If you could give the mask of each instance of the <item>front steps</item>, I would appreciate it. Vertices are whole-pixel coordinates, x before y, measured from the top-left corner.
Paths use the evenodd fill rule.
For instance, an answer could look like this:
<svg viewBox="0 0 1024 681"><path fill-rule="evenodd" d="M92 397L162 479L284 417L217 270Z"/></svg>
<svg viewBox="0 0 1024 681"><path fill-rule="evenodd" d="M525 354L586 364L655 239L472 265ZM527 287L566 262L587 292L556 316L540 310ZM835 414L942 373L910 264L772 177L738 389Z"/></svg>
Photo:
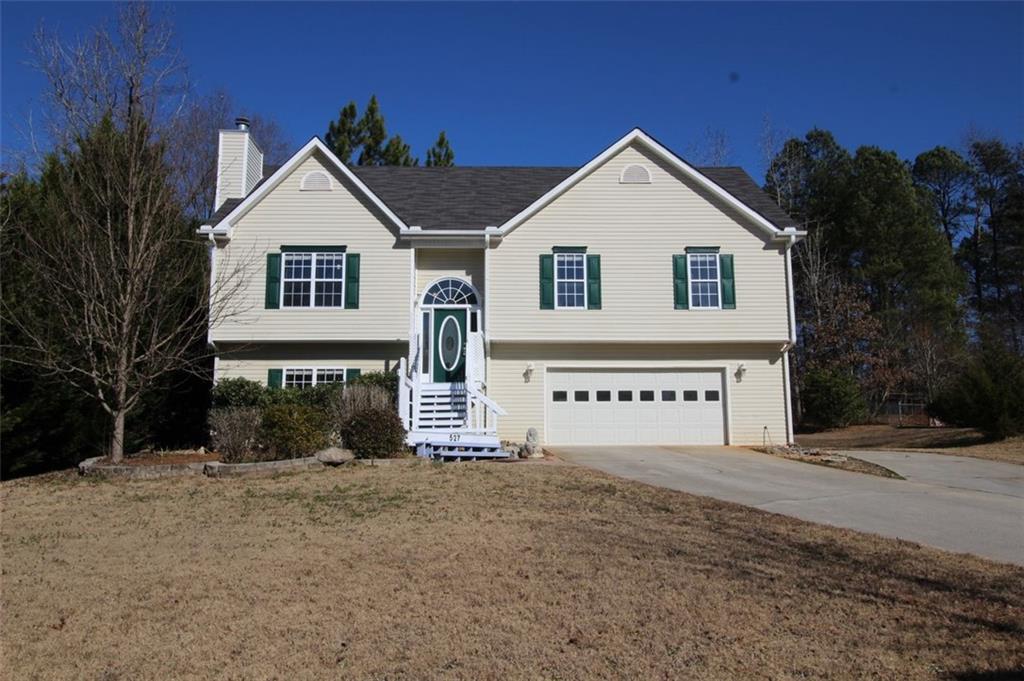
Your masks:
<svg viewBox="0 0 1024 681"><path fill-rule="evenodd" d="M415 428L407 435L407 442L416 448L417 456L440 460L466 460L471 461L509 458L509 454L502 450L500 442L494 434L467 430L468 411L468 397L463 383L445 384L429 383L421 386L418 404L414 405L415 417Z"/></svg>
<svg viewBox="0 0 1024 681"><path fill-rule="evenodd" d="M509 453L502 449L500 442L496 436L485 434L471 434L459 431L440 432L436 431L427 432L422 431L409 433L407 441L416 447L417 456L425 458L441 460L463 460L468 461L502 459L509 458Z"/></svg>

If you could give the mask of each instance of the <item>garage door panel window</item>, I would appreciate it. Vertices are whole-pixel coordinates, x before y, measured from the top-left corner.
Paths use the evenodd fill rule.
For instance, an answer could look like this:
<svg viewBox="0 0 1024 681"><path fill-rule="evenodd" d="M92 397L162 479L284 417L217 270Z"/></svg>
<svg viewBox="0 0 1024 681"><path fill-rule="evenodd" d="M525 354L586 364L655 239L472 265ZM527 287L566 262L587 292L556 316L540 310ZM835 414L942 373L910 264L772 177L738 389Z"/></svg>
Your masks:
<svg viewBox="0 0 1024 681"><path fill-rule="evenodd" d="M720 398L719 390L705 390L705 401L712 402L718 402Z"/></svg>
<svg viewBox="0 0 1024 681"><path fill-rule="evenodd" d="M611 391L607 390L599 390L595 391L596 401L599 402L611 402Z"/></svg>
<svg viewBox="0 0 1024 681"><path fill-rule="evenodd" d="M589 402L589 391L583 391L574 391L574 401L579 402Z"/></svg>
<svg viewBox="0 0 1024 681"><path fill-rule="evenodd" d="M655 392L652 390L640 390L639 393L639 398L641 402L653 402L655 398Z"/></svg>
<svg viewBox="0 0 1024 681"><path fill-rule="evenodd" d="M633 395L632 391L628 390L619 390L618 393L618 401L623 402L631 402L633 399Z"/></svg>
<svg viewBox="0 0 1024 681"><path fill-rule="evenodd" d="M687 402L698 401L698 391L694 390L683 390L683 400Z"/></svg>
<svg viewBox="0 0 1024 681"><path fill-rule="evenodd" d="M663 402L674 402L677 398L677 394L675 390L663 390L661 394L661 398Z"/></svg>
<svg viewBox="0 0 1024 681"><path fill-rule="evenodd" d="M555 402L567 402L567 391L553 391L552 396L552 400Z"/></svg>

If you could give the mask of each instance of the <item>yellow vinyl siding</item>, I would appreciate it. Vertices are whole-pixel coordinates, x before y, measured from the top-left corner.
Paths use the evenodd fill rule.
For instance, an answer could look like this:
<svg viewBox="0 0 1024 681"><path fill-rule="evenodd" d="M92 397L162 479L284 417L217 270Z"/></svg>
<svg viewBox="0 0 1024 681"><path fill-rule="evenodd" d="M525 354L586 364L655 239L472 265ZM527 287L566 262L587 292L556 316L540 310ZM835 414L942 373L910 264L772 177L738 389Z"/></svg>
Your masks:
<svg viewBox="0 0 1024 681"><path fill-rule="evenodd" d="M484 289L484 253L482 249L443 249L417 248L416 253L416 272L417 282L416 291L417 297L421 297L426 288L437 279L444 277L457 277L465 280L472 284L482 296Z"/></svg>
<svg viewBox="0 0 1024 681"><path fill-rule="evenodd" d="M230 301L231 314L212 330L213 341L331 341L398 340L408 338L410 281L410 250L396 241L396 230L365 201L355 195L355 190L327 160L315 154L299 166L234 226L231 242L219 249L217 256L218 279L228 289L240 267L243 274L241 292ZM360 297L358 309L312 309L296 308L264 309L265 293L266 253L279 251L282 245L344 245L350 252L360 254ZM334 179L333 192L301 192L299 188L302 176L314 169L325 169Z"/></svg>
<svg viewBox="0 0 1024 681"><path fill-rule="evenodd" d="M674 344L512 344L492 343L488 369L488 395L509 412L499 420L499 438L524 442L528 427L538 428L541 442L545 442L545 376L547 367L572 367L596 369L635 368L642 369L727 367L728 395L726 418L731 424L731 445L761 445L765 425L773 442L786 442L785 393L781 351L776 347L745 344L692 345ZM742 362L747 370L740 381L734 373ZM528 362L535 367L528 381L525 375Z"/></svg>
<svg viewBox="0 0 1024 681"><path fill-rule="evenodd" d="M763 232L723 203L638 146L631 146L618 154L514 230L494 248L489 260L489 334L492 340L575 340L630 341L783 340L788 337L787 299L784 256L781 247L767 243ZM602 310L539 310L538 255L551 252L552 246L586 246L588 254L601 255ZM671 255L683 253L686 246L717 246L734 257L736 310L674 310ZM651 184L619 184L622 168L635 162L645 165L651 172Z"/></svg>
<svg viewBox="0 0 1024 681"><path fill-rule="evenodd" d="M266 384L269 369L308 367L341 367L349 369L358 369L365 373L373 371L394 371L399 359L406 354L407 345L399 343L355 344L293 344L289 343L228 349L221 353L218 360L216 380L240 377Z"/></svg>

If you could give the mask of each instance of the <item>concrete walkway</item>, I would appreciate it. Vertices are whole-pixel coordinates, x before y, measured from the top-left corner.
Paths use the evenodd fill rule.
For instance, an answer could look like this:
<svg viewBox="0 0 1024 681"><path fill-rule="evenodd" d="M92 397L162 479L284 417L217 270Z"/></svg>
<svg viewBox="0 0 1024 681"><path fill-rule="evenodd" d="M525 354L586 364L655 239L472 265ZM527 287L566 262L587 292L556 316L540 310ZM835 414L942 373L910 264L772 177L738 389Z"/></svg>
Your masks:
<svg viewBox="0 0 1024 681"><path fill-rule="evenodd" d="M947 550L977 554L987 558L1024 565L1024 466L926 453L872 452L849 452L855 456L883 465L908 478L895 480L781 459L739 448L703 446L668 448L650 446L550 447L551 452L568 461L641 482L738 503L807 520L918 542Z"/></svg>

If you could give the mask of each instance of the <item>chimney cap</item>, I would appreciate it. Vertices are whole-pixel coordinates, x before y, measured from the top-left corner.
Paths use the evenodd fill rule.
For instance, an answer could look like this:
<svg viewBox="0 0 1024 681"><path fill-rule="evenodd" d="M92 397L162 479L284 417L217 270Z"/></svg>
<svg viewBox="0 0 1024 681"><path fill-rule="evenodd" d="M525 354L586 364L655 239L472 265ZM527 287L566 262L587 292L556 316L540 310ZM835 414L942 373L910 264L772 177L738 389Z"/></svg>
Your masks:
<svg viewBox="0 0 1024 681"><path fill-rule="evenodd" d="M240 116L235 119L235 123L238 130L243 131L248 131L250 127L250 119L244 116Z"/></svg>

